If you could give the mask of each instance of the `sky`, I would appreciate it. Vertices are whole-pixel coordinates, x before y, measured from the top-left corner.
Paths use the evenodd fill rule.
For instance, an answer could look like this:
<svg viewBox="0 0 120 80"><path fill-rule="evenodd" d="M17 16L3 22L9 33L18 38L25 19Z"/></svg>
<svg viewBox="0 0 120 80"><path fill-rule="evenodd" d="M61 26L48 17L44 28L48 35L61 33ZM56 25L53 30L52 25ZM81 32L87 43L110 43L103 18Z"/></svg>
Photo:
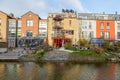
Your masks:
<svg viewBox="0 0 120 80"><path fill-rule="evenodd" d="M0 11L2 11L8 14L13 13L15 17L20 17L26 13L26 12L31 11L39 15L42 19L46 19L48 15L48 13L57 12L61 12L63 8L64 9L72 9L78 13L101 13L105 12L107 14L114 14L117 10L118 14L120 14L120 10L119 3L120 5L120 0L0 0Z"/></svg>

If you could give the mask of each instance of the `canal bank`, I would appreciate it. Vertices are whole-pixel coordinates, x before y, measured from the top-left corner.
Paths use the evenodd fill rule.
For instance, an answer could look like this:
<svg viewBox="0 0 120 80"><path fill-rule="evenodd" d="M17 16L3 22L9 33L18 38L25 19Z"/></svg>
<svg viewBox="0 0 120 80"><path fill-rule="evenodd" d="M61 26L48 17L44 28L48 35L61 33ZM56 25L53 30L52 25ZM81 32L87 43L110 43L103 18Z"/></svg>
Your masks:
<svg viewBox="0 0 120 80"><path fill-rule="evenodd" d="M120 59L116 56L110 56L110 55L106 57L107 56L102 55L98 57L99 56L96 57L92 55L93 56L83 55L85 56L81 55L83 56L79 55L74 55L76 54L72 55L73 53L73 51L69 50L53 49L55 50L50 51L46 53L45 54L42 58L35 59L37 58L22 57L21 58L20 60L23 61L30 61L45 62L82 62L80 63L85 62L85 63L90 62L90 63L97 62L120 62ZM97 55L99 55L98 53Z"/></svg>
<svg viewBox="0 0 120 80"><path fill-rule="evenodd" d="M6 54L0 54L0 61L10 61L14 62L12 61L27 62L42 62L40 61L45 62L70 62L68 61L73 62L120 62L120 59L117 57L103 57L105 58L101 57L103 58L87 56L85 55L86 56L81 55L83 56L76 54L75 54L71 56L71 52L72 53L74 52L70 50L60 49L54 49L50 51L49 51L46 53L45 54L42 58L36 58L34 53L33 55L32 52L33 51L25 51L21 49L17 49L15 50L13 51L15 52L4 53ZM22 51L25 53L20 52ZM30 53L27 53L28 52ZM29 56L31 57L28 57Z"/></svg>

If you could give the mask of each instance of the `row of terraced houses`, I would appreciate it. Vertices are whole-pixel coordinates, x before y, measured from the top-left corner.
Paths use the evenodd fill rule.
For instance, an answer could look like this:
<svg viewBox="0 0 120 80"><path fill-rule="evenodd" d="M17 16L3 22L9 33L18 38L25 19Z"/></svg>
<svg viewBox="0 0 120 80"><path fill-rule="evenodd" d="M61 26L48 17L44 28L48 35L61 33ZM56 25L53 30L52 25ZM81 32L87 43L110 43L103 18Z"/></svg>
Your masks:
<svg viewBox="0 0 120 80"><path fill-rule="evenodd" d="M77 45L78 40L83 38L88 40L89 41L94 38L97 39L101 38L105 40L112 41L110 42L120 41L120 14L117 14L117 12L114 14L109 14L101 13L103 14L91 13L77 13L72 11L70 12L49 13L47 19L42 19L36 14L31 11L28 12L24 14L19 18L14 17L14 15L13 14L9 14L9 15L1 11L0 12L0 42L2 42L6 43L7 47L15 47L30 46L33 44L31 43L38 44L43 39L47 41L45 42L51 46L59 48L63 46L66 42L69 42L73 44L73 45Z"/></svg>

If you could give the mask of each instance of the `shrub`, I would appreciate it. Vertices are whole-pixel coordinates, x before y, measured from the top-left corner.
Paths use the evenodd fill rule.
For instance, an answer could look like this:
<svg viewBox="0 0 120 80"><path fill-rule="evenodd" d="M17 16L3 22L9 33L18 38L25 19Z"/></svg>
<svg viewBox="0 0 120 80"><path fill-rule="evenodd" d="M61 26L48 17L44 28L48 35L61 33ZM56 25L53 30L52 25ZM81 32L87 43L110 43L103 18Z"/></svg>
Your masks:
<svg viewBox="0 0 120 80"><path fill-rule="evenodd" d="M109 41L105 41L103 45L104 45L104 49L105 47L106 49L110 47L110 42Z"/></svg>
<svg viewBox="0 0 120 80"><path fill-rule="evenodd" d="M72 47L71 43L66 42L65 45L65 49L72 49Z"/></svg>
<svg viewBox="0 0 120 80"><path fill-rule="evenodd" d="M41 52L36 54L36 58L42 58L44 56L45 52L43 51Z"/></svg>
<svg viewBox="0 0 120 80"><path fill-rule="evenodd" d="M116 50L113 48L115 47L108 47L107 50L109 52Z"/></svg>
<svg viewBox="0 0 120 80"><path fill-rule="evenodd" d="M120 41L119 41L115 43L116 46L120 46Z"/></svg>
<svg viewBox="0 0 120 80"><path fill-rule="evenodd" d="M100 54L104 52L105 51L101 48L94 48L94 51L98 54Z"/></svg>
<svg viewBox="0 0 120 80"><path fill-rule="evenodd" d="M78 42L79 46L82 47L86 47L88 42L86 39L80 39Z"/></svg>

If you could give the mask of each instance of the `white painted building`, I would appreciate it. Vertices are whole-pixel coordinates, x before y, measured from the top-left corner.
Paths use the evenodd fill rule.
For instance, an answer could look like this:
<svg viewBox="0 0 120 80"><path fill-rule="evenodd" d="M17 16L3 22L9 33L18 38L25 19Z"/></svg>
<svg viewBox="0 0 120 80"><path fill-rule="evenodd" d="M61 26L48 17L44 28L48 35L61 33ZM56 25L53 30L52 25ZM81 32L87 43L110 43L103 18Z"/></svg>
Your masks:
<svg viewBox="0 0 120 80"><path fill-rule="evenodd" d="M47 20L45 19L41 19L39 22L39 37L42 38L47 38Z"/></svg>
<svg viewBox="0 0 120 80"><path fill-rule="evenodd" d="M120 41L120 15L115 15L116 19L115 17L115 39L116 41Z"/></svg>
<svg viewBox="0 0 120 80"><path fill-rule="evenodd" d="M83 38L89 40L93 38L96 38L96 20L94 19L94 15L90 14L86 14L82 13L84 14L80 13L78 15L79 20L80 18L81 20L81 38Z"/></svg>

